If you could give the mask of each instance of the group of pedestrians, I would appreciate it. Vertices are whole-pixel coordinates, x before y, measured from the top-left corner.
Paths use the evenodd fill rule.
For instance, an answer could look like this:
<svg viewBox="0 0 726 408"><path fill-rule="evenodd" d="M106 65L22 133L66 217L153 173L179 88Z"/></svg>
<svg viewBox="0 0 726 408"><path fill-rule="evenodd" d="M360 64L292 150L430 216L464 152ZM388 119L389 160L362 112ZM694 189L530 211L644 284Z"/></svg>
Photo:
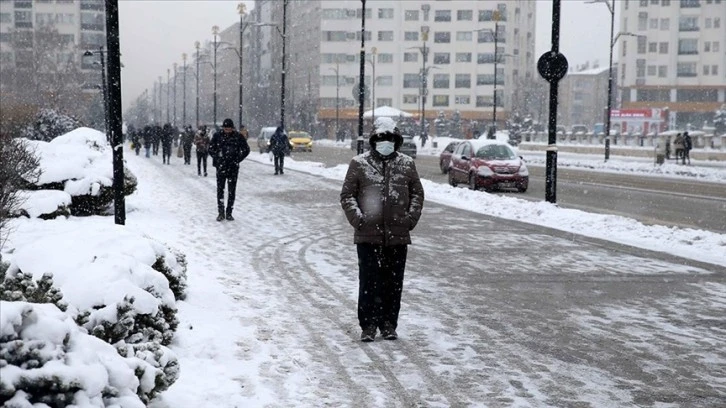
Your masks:
<svg viewBox="0 0 726 408"><path fill-rule="evenodd" d="M690 152L693 146L691 137L688 132L684 132L683 134L679 133L676 136L673 143L675 154L676 164L679 159L682 160L682 164L686 165L686 159L690 166Z"/></svg>

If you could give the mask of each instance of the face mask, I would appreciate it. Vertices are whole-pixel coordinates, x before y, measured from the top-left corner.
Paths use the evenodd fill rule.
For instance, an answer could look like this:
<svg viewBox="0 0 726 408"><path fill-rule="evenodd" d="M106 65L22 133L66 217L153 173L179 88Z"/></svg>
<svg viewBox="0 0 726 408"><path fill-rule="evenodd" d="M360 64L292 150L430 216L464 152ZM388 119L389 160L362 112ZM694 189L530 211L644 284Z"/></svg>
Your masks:
<svg viewBox="0 0 726 408"><path fill-rule="evenodd" d="M393 142L385 141L380 141L376 143L376 150L383 156L387 156L394 152L394 144Z"/></svg>

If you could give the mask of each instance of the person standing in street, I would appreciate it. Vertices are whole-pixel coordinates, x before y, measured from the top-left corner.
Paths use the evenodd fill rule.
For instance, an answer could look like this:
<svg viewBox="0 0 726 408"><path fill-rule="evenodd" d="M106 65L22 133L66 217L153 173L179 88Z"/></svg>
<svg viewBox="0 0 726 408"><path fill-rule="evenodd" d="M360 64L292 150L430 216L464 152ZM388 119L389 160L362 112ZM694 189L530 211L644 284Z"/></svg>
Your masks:
<svg viewBox="0 0 726 408"><path fill-rule="evenodd" d="M404 141L392 118L382 118L376 120L375 129L368 140L372 150L352 158L340 194L340 202L348 221L354 229L354 242L357 246L359 273L358 318L361 329L361 341L368 342L374 341L378 329L385 340L397 340L398 317L400 308L408 246L411 242L410 233L418 223L424 203L424 191L413 159L397 152Z"/></svg>
<svg viewBox="0 0 726 408"><path fill-rule="evenodd" d="M686 165L686 158L688 161L688 165L690 165L690 150L691 150L693 146L692 139L688 132L684 132L683 139L683 144L684 146L683 151L683 155L682 164Z"/></svg>
<svg viewBox="0 0 726 408"><path fill-rule="evenodd" d="M195 137L194 131L192 129L191 125L187 125L184 130L181 136L181 141L183 150L184 164L187 165L191 165L191 151L192 147Z"/></svg>
<svg viewBox="0 0 726 408"><path fill-rule="evenodd" d="M194 144L196 145L196 156L197 160L198 176L202 176L202 168L203 170L204 177L207 177L207 159L208 151L210 143L210 139L208 135L206 126L201 126L194 140Z"/></svg>
<svg viewBox="0 0 726 408"><path fill-rule="evenodd" d="M172 152L172 148L174 133L173 128L170 123L166 123L161 131L162 158L164 164L170 165L170 159Z"/></svg>
<svg viewBox="0 0 726 408"><path fill-rule="evenodd" d="M674 141L673 146L674 144L674 150L675 154L676 164L678 163L679 158L682 158L684 154L684 142L683 137L681 133L678 133L675 138Z"/></svg>
<svg viewBox="0 0 726 408"><path fill-rule="evenodd" d="M289 149L289 140L283 126L278 126L275 132L270 139L270 144L269 148L274 157L275 175L284 174L284 159L285 155Z"/></svg>
<svg viewBox="0 0 726 408"><path fill-rule="evenodd" d="M234 122L228 118L223 121L222 130L215 133L210 141L209 152L211 156L213 165L217 170L217 200L218 214L217 221L222 221L225 219L230 221L234 220L232 213L234 205L237 181L239 170L239 164L250 154L250 149L246 139L238 132L234 128ZM228 194L226 210L224 204L224 196L225 182L227 185Z"/></svg>

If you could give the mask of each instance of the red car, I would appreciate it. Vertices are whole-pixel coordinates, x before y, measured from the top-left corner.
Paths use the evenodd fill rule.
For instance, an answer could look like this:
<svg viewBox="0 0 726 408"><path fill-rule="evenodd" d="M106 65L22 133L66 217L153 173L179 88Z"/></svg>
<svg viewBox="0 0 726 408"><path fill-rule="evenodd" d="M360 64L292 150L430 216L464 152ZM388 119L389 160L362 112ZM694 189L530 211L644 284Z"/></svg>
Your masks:
<svg viewBox="0 0 726 408"><path fill-rule="evenodd" d="M440 168L443 174L446 174L449 170L450 163L453 152L458 145L462 141L453 141L448 144L440 154Z"/></svg>
<svg viewBox="0 0 726 408"><path fill-rule="evenodd" d="M510 146L506 143L493 140L483 139L485 140L470 140L461 142L455 149L451 157L448 176L449 183L453 186L466 183L471 189L476 190L482 187L486 190L501 189L516 189L520 192L525 192L528 187L529 175L528 170L521 157L517 156Z"/></svg>

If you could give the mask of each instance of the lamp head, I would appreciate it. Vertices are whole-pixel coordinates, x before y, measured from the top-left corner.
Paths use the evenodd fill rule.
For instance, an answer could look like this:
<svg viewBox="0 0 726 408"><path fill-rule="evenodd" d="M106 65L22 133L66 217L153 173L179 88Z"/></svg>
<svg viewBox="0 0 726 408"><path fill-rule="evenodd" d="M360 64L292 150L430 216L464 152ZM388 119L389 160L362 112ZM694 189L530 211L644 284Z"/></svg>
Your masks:
<svg viewBox="0 0 726 408"><path fill-rule="evenodd" d="M218 35L219 31L219 27L216 25L215 24L212 28L212 32L214 36Z"/></svg>
<svg viewBox="0 0 726 408"><path fill-rule="evenodd" d="M186 53L182 53L182 59L185 63L187 59L187 55Z"/></svg>
<svg viewBox="0 0 726 408"><path fill-rule="evenodd" d="M194 43L196 49L198 50L200 49L200 45L201 45L199 41L195 41L195 45Z"/></svg>
<svg viewBox="0 0 726 408"><path fill-rule="evenodd" d="M243 16L247 14L246 9L246 5L243 3L239 3L237 7L238 11L238 13L241 15L239 16Z"/></svg>

